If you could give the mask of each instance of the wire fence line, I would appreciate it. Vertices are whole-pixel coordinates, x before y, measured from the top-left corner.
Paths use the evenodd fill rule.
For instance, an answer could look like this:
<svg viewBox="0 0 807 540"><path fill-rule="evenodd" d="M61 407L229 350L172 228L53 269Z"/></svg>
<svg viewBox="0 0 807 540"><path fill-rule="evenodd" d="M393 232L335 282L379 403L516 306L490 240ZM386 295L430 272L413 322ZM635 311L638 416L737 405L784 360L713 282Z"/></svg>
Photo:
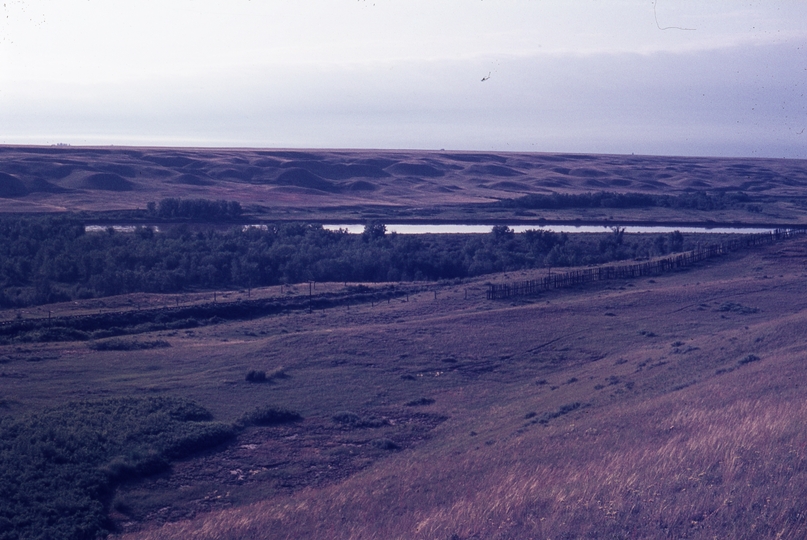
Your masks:
<svg viewBox="0 0 807 540"><path fill-rule="evenodd" d="M727 242L701 247L694 250L640 263L601 266L568 272L548 275L539 279L517 282L497 284L488 284L487 299L494 300L533 295L546 291L600 281L641 277L655 275L694 265L702 261L756 246L769 244L801 235L807 234L807 229L776 229L766 233L745 235Z"/></svg>

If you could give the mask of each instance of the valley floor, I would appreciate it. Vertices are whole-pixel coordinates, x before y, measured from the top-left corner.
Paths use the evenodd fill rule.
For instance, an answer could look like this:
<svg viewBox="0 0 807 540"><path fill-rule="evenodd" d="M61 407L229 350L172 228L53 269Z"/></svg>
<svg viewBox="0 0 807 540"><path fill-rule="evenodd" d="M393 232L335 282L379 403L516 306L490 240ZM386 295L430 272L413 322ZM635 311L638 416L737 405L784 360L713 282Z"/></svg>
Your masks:
<svg viewBox="0 0 807 540"><path fill-rule="evenodd" d="M6 414L16 414L74 400L121 395L177 396L193 399L223 421L233 421L256 406L273 405L301 412L301 423L246 429L233 444L175 464L171 472L120 486L111 505L111 516L122 538L713 538L803 538L807 532L807 433L802 419L807 411L805 328L807 324L807 240L796 239L709 261L691 269L650 278L608 282L507 302L485 300L486 282L530 279L538 273L523 272L415 290L408 296L312 311L298 310L251 320L145 334L132 339L167 341L170 347L125 351L91 350L84 341L0 346L0 394ZM248 370L262 370L273 376L264 384L245 381Z"/></svg>

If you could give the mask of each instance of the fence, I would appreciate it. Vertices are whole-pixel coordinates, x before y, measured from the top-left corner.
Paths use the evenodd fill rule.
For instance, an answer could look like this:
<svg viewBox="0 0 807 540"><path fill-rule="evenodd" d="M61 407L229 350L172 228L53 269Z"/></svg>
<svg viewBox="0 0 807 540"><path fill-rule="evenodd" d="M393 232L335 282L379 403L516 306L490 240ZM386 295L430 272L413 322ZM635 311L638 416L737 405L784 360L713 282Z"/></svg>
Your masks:
<svg viewBox="0 0 807 540"><path fill-rule="evenodd" d="M490 284L487 293L487 298L493 300L532 295L552 289L562 288L600 281L631 278L654 275L690 266L708 259L755 246L769 244L799 235L807 234L807 229L776 229L768 233L745 235L724 243L702 247L695 250L641 263L603 266L550 275L540 279L504 284Z"/></svg>

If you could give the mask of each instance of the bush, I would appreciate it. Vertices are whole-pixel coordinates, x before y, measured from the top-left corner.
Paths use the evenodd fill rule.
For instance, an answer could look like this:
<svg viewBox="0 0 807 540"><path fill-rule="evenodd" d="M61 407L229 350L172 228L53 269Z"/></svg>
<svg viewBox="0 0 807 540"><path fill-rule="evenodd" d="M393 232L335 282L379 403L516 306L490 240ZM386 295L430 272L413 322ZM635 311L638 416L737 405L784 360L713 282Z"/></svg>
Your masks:
<svg viewBox="0 0 807 540"><path fill-rule="evenodd" d="M250 370L244 379L249 382L260 383L273 381L277 379L283 379L289 377L282 366L267 373L261 370Z"/></svg>
<svg viewBox="0 0 807 540"><path fill-rule="evenodd" d="M68 341L85 341L89 339L89 335L85 332L71 328L59 327L53 327L27 332L20 335L18 340L22 342L45 342Z"/></svg>
<svg viewBox="0 0 807 540"><path fill-rule="evenodd" d="M391 450L398 450L401 448L398 444L391 440L386 438L381 438L383 439L378 439L371 442L372 446L378 449L390 451Z"/></svg>
<svg viewBox="0 0 807 540"><path fill-rule="evenodd" d="M332 416L332 420L337 423L349 428L377 428L389 424L388 420L374 417L364 418L357 414L350 411L340 411Z"/></svg>
<svg viewBox="0 0 807 540"><path fill-rule="evenodd" d="M359 415L355 413L348 411L341 411L336 413L332 416L332 420L337 423L347 425L357 425L360 423L361 419Z"/></svg>
<svg viewBox="0 0 807 540"><path fill-rule="evenodd" d="M563 405L553 412L548 412L544 413L538 418L532 421L532 423L548 424L549 421L584 407L590 406L587 404L576 402L567 404Z"/></svg>
<svg viewBox="0 0 807 540"><path fill-rule="evenodd" d="M303 417L297 412L281 408L271 407L261 407L256 409L251 412L244 415L239 423L245 426L251 425L258 426L268 426L300 421Z"/></svg>
<svg viewBox="0 0 807 540"><path fill-rule="evenodd" d="M250 370L246 375L245 379L247 382L258 383L262 383L267 381L267 377L265 371Z"/></svg>
<svg viewBox="0 0 807 540"><path fill-rule="evenodd" d="M761 358L753 354L748 354L738 362L738 365L743 365L759 361L761 360Z"/></svg>
<svg viewBox="0 0 807 540"><path fill-rule="evenodd" d="M412 400L406 403L405 402L405 406L421 406L430 405L436 402L431 398L420 398L418 399Z"/></svg>
<svg viewBox="0 0 807 540"><path fill-rule="evenodd" d="M99 351L124 351L141 350L159 348L166 348L171 347L170 343L164 340L145 341L141 341L121 339L111 339L106 341L95 341L88 344L88 348Z"/></svg>
<svg viewBox="0 0 807 540"><path fill-rule="evenodd" d="M100 537L106 534L109 495L117 483L127 478L151 474L166 469L169 461L221 443L236 434L233 426L207 421L212 417L205 409L189 401L169 398L119 398L96 401L74 402L17 420L7 418L0 420L0 484L3 494L0 498L0 539L25 538L71 539Z"/></svg>

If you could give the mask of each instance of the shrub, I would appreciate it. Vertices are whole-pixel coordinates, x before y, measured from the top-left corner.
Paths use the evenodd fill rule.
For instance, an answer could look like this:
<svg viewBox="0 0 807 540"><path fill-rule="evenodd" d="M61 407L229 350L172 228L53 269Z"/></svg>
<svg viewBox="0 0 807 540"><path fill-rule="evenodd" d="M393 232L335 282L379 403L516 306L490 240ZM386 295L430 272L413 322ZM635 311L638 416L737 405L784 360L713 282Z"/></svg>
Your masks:
<svg viewBox="0 0 807 540"><path fill-rule="evenodd" d="M106 341L95 341L88 344L88 348L99 351L124 351L141 350L159 348L166 348L171 347L170 343L164 340L145 341L141 341L121 339L111 339Z"/></svg>
<svg viewBox="0 0 807 540"><path fill-rule="evenodd" d="M106 534L108 497L117 483L126 478L151 474L165 469L170 459L178 458L223 442L235 434L233 426L208 421L211 414L191 401L168 398L120 398L97 401L75 402L16 420L0 419L0 484L4 493L0 500L0 539L23 538L73 539L102 537Z"/></svg>
<svg viewBox="0 0 807 540"><path fill-rule="evenodd" d="M532 421L532 423L548 424L549 421L574 411L583 407L589 406L589 404L583 404L579 402L573 402L559 407L556 411L543 413L540 417Z"/></svg>
<svg viewBox="0 0 807 540"><path fill-rule="evenodd" d="M174 330L179 329L194 328L200 326L199 321L194 318L188 318L167 322L165 328Z"/></svg>
<svg viewBox="0 0 807 540"><path fill-rule="evenodd" d="M22 342L45 342L68 341L85 341L89 339L89 335L85 332L71 328L59 327L54 327L23 333L18 339Z"/></svg>
<svg viewBox="0 0 807 540"><path fill-rule="evenodd" d="M349 428L376 428L388 424L389 422L385 420L372 417L370 418L363 418L357 414L350 411L340 411L332 416L332 420L337 423Z"/></svg>
<svg viewBox="0 0 807 540"><path fill-rule="evenodd" d="M245 426L251 425L258 426L267 426L276 425L298 421L303 417L297 412L281 408L271 407L260 407L244 415L239 423Z"/></svg>
<svg viewBox="0 0 807 540"><path fill-rule="evenodd" d="M398 444L391 440L386 438L381 438L383 439L378 439L371 442L372 446L378 449L383 450L398 450L401 448Z"/></svg>
<svg viewBox="0 0 807 540"><path fill-rule="evenodd" d="M348 411L341 411L336 413L332 416L332 420L337 423L347 425L358 425L361 420L360 416L358 414Z"/></svg>
<svg viewBox="0 0 807 540"><path fill-rule="evenodd" d="M431 398L427 398L423 398L415 399L405 403L405 406L421 406L430 405L436 402Z"/></svg>
<svg viewBox="0 0 807 540"><path fill-rule="evenodd" d="M267 377L265 371L250 370L246 375L245 379L247 382L258 383L262 383L267 381Z"/></svg>
<svg viewBox="0 0 807 540"><path fill-rule="evenodd" d="M164 447L162 453L166 458L173 459L181 459L191 455L201 450L217 446L233 438L236 434L235 427L231 425L215 423L210 423L207 425L201 426L189 433L185 433L182 437L177 437Z"/></svg>
<svg viewBox="0 0 807 540"><path fill-rule="evenodd" d="M743 365L759 361L762 360L757 356L753 354L748 354L740 360L739 359L738 365Z"/></svg>

